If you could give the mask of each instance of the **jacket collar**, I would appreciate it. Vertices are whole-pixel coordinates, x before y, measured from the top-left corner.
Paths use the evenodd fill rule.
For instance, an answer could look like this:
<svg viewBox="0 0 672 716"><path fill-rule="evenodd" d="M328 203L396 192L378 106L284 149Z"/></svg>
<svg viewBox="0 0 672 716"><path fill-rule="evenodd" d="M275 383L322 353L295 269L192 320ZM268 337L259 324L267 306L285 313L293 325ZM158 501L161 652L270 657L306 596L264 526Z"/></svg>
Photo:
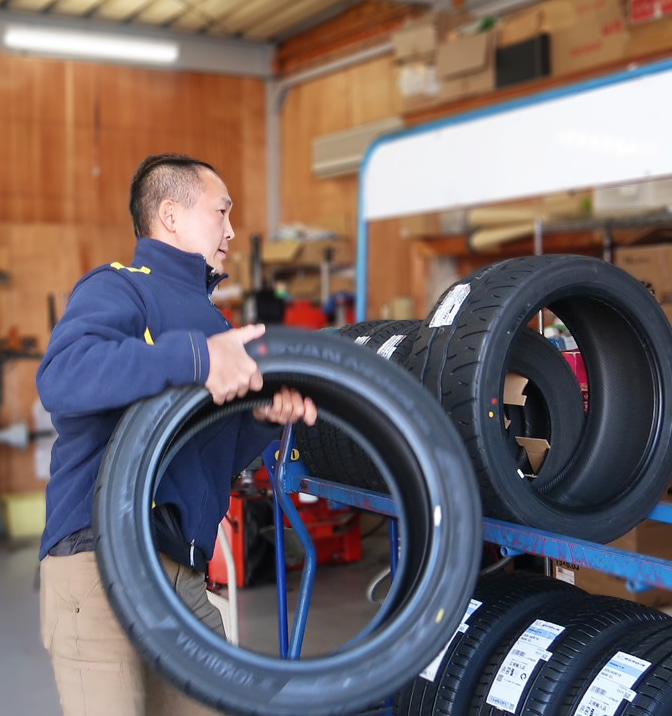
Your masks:
<svg viewBox="0 0 672 716"><path fill-rule="evenodd" d="M205 258L200 254L185 252L158 240L147 238L139 238L137 242L133 265L137 268L145 266L154 273L175 282L197 289L205 288L209 295L222 280L228 277L228 274L219 274L207 264Z"/></svg>

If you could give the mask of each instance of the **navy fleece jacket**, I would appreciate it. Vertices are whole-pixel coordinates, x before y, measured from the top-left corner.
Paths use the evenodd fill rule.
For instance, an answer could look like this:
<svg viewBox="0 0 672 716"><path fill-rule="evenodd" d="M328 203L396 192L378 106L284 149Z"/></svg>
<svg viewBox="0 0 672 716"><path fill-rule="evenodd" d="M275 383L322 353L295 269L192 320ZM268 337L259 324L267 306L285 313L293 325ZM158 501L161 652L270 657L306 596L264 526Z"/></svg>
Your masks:
<svg viewBox="0 0 672 716"><path fill-rule="evenodd" d="M58 437L52 451L51 478L47 488L47 521L41 544L40 559L61 539L92 524L93 489L104 450L125 408L137 401L157 394L169 387L206 382L210 367L206 337L232 328L210 300L210 294L221 278L210 279L210 270L202 256L183 252L153 239L139 239L131 267L114 264L96 269L77 283L62 319L56 326L37 376L38 391L45 409L50 412ZM161 482L156 498L157 504L170 503L178 506L185 540L200 547L208 556L212 556L218 525L228 509L231 480L254 459L277 434L277 427L258 423L248 411L219 422L192 438L174 459Z"/></svg>

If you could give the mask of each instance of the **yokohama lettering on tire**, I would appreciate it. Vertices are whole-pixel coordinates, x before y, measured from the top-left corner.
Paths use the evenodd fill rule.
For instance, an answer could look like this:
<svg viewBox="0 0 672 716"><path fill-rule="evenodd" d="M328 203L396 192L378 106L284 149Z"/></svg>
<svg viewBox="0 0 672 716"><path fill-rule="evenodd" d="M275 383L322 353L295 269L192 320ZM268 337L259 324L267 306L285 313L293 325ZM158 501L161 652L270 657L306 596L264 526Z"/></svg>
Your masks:
<svg viewBox="0 0 672 716"><path fill-rule="evenodd" d="M284 716L350 713L389 695L393 685L410 681L419 667L434 658L457 625L471 595L477 575L481 550L480 505L472 469L459 437L439 404L405 370L340 337L272 327L264 336L246 346L264 376L264 389L259 396L266 399L281 385L293 386L315 399L318 409L346 420L376 454L382 474L386 474L399 516L401 547L398 573L386 602L386 618L374 631L327 656L295 661L276 659L227 644L197 620L176 596L164 576L152 541L150 511L155 479L161 467L161 459L185 426L201 418L249 408L252 402L244 400L217 410L203 387L178 388L132 406L122 418L110 442L100 470L94 511L98 561L105 588L122 625L145 658L182 690L215 707L230 712Z"/></svg>

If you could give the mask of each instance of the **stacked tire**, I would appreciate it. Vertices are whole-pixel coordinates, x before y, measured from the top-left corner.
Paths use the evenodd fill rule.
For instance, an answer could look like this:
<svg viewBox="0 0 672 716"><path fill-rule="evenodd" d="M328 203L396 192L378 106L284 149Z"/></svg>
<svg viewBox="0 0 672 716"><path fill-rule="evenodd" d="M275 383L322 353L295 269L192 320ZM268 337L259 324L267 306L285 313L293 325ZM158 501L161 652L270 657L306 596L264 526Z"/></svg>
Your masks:
<svg viewBox="0 0 672 716"><path fill-rule="evenodd" d="M476 470L485 515L596 542L613 541L644 519L658 502L672 474L672 400L672 329L664 313L648 290L629 274L601 260L577 256L558 255L512 259L484 268L450 287L440 298L420 328L407 367L442 404L462 436ZM563 428L551 441L550 460L558 443L562 453L549 470L543 469L531 478L521 474L507 442L502 405L503 383L511 357L530 323L544 307L560 318L572 333L587 367L590 404L577 439Z"/></svg>
<svg viewBox="0 0 672 716"><path fill-rule="evenodd" d="M416 377L441 404L461 436L475 469L485 516L604 544L621 536L648 516L666 490L672 470L672 349L672 328L658 303L643 285L627 273L601 260L578 256L556 255L512 259L489 266L448 287L422 323L408 322L402 351L389 356ZM346 439L318 426L312 434L306 430L298 436L310 468L317 476L368 489L385 491L385 482L365 455ZM530 327L544 308L549 310L565 323L578 345L588 374L589 402L585 410L581 388L558 350ZM381 321L347 326L339 333L378 351L398 323ZM506 403L507 388L512 377L522 379L526 386L517 404ZM547 446L534 463L529 446Z"/></svg>
<svg viewBox="0 0 672 716"><path fill-rule="evenodd" d="M659 611L621 599L589 595L575 587L541 576L512 573L485 577L477 583L474 595L457 631L434 662L396 697L395 708L397 716L573 716L635 715L668 716L672 697L672 685L667 681L672 663L672 619Z"/></svg>
<svg viewBox="0 0 672 716"><path fill-rule="evenodd" d="M325 479L358 488L388 494L389 489L385 479L371 457L370 453L346 432L347 426L340 427L328 419L319 416L317 423L310 428L299 422L295 428L295 442L311 476ZM337 330L336 334L363 346L392 363L403 366L410 355L421 321L414 320L384 321L380 320L345 325Z"/></svg>

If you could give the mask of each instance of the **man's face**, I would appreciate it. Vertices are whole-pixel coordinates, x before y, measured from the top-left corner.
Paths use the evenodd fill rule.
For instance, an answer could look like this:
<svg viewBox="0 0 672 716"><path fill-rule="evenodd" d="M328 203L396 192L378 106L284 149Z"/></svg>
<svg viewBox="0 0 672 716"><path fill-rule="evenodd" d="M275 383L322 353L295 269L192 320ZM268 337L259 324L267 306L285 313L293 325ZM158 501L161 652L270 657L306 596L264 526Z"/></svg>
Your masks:
<svg viewBox="0 0 672 716"><path fill-rule="evenodd" d="M178 204L176 211L176 239L178 247L185 251L202 255L210 266L221 272L227 255L229 241L235 237L230 221L230 215L232 204L227 188L221 179L210 170L200 169L200 176L203 188L194 205L188 208Z"/></svg>

